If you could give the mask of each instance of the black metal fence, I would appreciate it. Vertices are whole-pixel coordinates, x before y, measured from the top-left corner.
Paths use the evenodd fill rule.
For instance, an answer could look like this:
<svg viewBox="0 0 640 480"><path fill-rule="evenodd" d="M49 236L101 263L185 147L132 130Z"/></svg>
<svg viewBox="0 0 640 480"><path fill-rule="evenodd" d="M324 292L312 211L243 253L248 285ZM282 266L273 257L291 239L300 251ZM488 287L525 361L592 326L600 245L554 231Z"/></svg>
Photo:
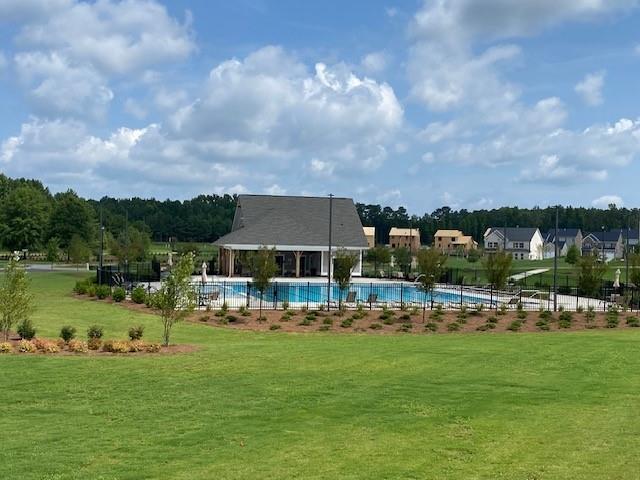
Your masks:
<svg viewBox="0 0 640 480"><path fill-rule="evenodd" d="M439 284L431 291L424 291L416 284L405 282L354 282L341 291L336 284L313 282L274 282L262 293L250 282L228 281L197 282L198 305L202 308L218 309L225 305L231 309L258 308L261 300L264 309L336 309L341 303L348 309L359 308L374 309L389 308L393 309L408 308L428 309L441 308L448 310L466 308L479 308L487 310L507 309L514 310L519 308L530 311L563 309L568 311L585 310L605 311L614 305L631 310L638 310L640 306L640 294L636 288L623 288L604 287L588 295L574 287L554 295L552 288L530 288L515 286L499 291L489 286L485 287L447 284Z"/></svg>
<svg viewBox="0 0 640 480"><path fill-rule="evenodd" d="M96 272L98 284L103 284L111 286L109 287L120 286L129 289L134 285L143 283L158 282L161 278L161 274L159 264L157 266L153 263L145 262L116 265L105 265L102 268L98 267Z"/></svg>

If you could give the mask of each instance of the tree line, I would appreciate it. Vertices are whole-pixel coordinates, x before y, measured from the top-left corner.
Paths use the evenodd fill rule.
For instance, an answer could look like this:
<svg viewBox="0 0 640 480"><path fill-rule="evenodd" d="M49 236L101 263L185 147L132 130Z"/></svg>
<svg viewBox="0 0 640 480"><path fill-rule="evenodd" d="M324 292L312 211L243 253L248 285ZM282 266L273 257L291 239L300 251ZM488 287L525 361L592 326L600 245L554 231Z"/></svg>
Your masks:
<svg viewBox="0 0 640 480"><path fill-rule="evenodd" d="M51 257L57 250L67 256L86 257L99 251L102 224L109 249L119 258L140 259L150 241L212 242L230 231L237 197L233 195L201 195L185 201L134 198L122 199L104 197L99 200L84 199L71 190L53 194L40 181L29 179L12 179L0 173L0 246L10 251L27 249L31 251L46 252ZM489 210L454 210L446 206L420 216L410 215L403 206L396 209L375 204L358 203L356 207L363 224L376 227L376 244L387 244L390 227L411 227L420 230L422 244L430 244L437 229L459 229L481 242L485 229L494 226L538 227L543 231L552 229L555 223L555 207L531 208L505 207ZM640 211L611 205L606 209L571 207L559 207L559 222L561 227L580 228L584 231L637 227Z"/></svg>

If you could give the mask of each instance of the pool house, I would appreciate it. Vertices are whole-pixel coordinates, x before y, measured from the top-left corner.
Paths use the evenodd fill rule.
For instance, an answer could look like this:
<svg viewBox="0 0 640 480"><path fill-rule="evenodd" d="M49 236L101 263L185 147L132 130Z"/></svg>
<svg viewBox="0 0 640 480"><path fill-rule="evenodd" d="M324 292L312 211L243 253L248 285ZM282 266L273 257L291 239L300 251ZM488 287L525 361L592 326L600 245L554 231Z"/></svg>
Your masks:
<svg viewBox="0 0 640 480"><path fill-rule="evenodd" d="M237 201L231 232L214 242L219 248L219 273L228 277L239 276L250 276L248 254L264 246L276 249L277 277L314 277L327 275L329 252L329 227L331 215L331 232L332 258L340 250L345 250L358 258L352 276L361 276L363 252L367 250L368 244L353 200L349 198L305 197L297 196L247 195L239 195Z"/></svg>

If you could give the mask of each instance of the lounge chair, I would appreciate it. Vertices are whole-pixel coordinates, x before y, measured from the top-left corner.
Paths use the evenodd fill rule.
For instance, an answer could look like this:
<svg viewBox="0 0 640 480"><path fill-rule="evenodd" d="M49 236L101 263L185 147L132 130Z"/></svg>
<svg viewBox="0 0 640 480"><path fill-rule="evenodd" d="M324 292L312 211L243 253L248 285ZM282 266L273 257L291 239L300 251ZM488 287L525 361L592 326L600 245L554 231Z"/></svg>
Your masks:
<svg viewBox="0 0 640 480"><path fill-rule="evenodd" d="M388 303L384 302L379 302L378 299L378 294L376 293L370 293L367 299L367 303L372 307L377 306L375 307L381 306L386 307Z"/></svg>
<svg viewBox="0 0 640 480"><path fill-rule="evenodd" d="M199 305L202 306L212 305L215 302L219 300L220 291L213 291L200 295L200 300Z"/></svg>
<svg viewBox="0 0 640 480"><path fill-rule="evenodd" d="M354 306L356 303L356 298L357 292L355 291L349 291L346 297L342 302L343 307L344 306ZM339 303L334 300L330 302L330 305L334 307L334 308L338 308L340 306Z"/></svg>

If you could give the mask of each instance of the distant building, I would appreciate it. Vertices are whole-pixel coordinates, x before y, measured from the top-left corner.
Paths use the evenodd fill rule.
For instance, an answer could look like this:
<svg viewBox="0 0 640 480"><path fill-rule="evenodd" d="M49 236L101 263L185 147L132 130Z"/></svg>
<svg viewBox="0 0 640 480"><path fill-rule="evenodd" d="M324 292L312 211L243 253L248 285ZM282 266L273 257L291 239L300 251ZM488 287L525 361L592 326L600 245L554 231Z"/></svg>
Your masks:
<svg viewBox="0 0 640 480"><path fill-rule="evenodd" d="M404 247L415 253L419 250L421 246L419 229L415 228L402 228L392 227L389 234L389 245L392 249Z"/></svg>
<svg viewBox="0 0 640 480"><path fill-rule="evenodd" d="M611 230L609 231L597 231L587 233L584 237L582 247L582 255L588 255L597 252L599 256L603 256L608 261L614 259L621 259L624 255L624 243L625 237L622 235L627 233L621 230Z"/></svg>
<svg viewBox="0 0 640 480"><path fill-rule="evenodd" d="M434 235L434 247L443 253L454 254L460 252L466 254L471 250L477 248L477 242L475 242L471 236L465 235L459 230L438 230Z"/></svg>
<svg viewBox="0 0 640 480"><path fill-rule="evenodd" d="M221 275L250 275L248 260L248 253L264 247L276 249L277 276L327 276L329 261L328 249L329 223L329 199L325 197L309 197L254 195L239 195L234 216L231 232L214 242L219 248L219 261ZM362 270L362 254L369 247L353 200L349 198L334 198L332 202L332 258L340 250L345 250L357 257L357 263L352 274L360 277Z"/></svg>
<svg viewBox="0 0 640 480"><path fill-rule="evenodd" d="M364 234L367 240L368 245L369 249L375 247L375 227L363 226L363 228Z"/></svg>
<svg viewBox="0 0 640 480"><path fill-rule="evenodd" d="M558 228L558 248L560 257L566 256L568 250L572 245L576 245L576 246L580 252L582 251L583 235L581 230L576 228ZM555 228L543 235L545 244L544 245L544 258L553 258L555 250Z"/></svg>
<svg viewBox="0 0 640 480"><path fill-rule="evenodd" d="M489 227L484 234L484 245L485 251L489 253L503 250L512 255L514 259L523 260L540 260L544 258L544 239L538 228L507 227L506 229L501 227Z"/></svg>

